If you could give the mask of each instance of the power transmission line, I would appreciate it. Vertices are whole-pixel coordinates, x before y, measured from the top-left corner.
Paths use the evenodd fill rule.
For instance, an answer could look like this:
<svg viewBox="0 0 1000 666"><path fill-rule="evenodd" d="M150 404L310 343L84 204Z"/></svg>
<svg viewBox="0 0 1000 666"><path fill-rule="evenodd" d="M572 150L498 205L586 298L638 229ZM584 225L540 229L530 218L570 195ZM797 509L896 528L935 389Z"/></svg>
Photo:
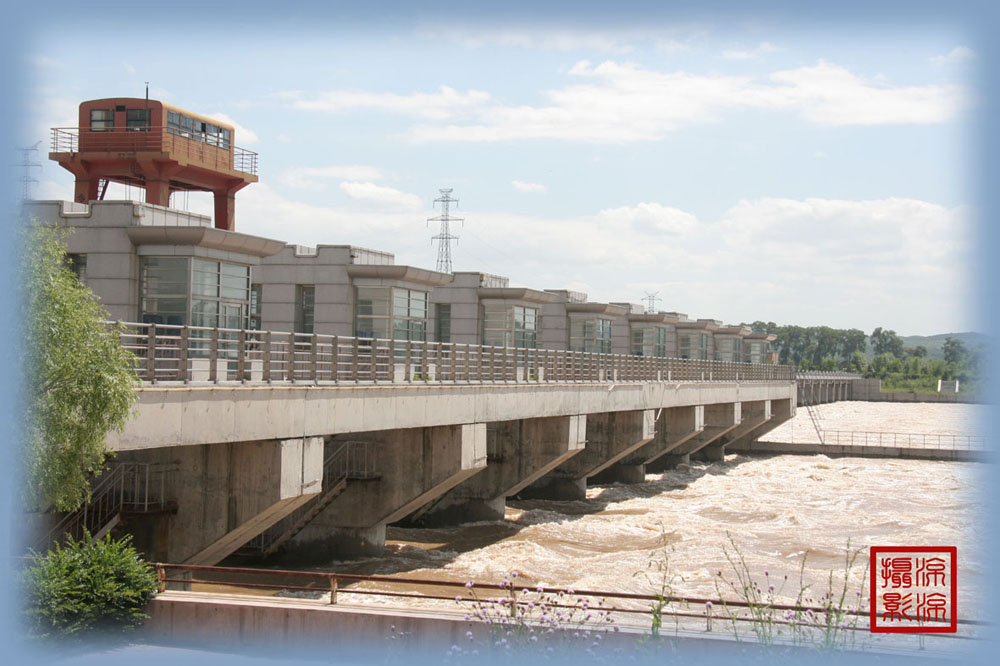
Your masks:
<svg viewBox="0 0 1000 666"><path fill-rule="evenodd" d="M451 249L450 242L460 238L450 233L450 222L455 221L464 223L464 218L450 218L449 207L451 203L458 203L457 199L451 198L452 188L439 189L441 196L433 201L442 204L442 214L433 218L428 218L427 222L437 221L441 223L439 233L431 238L431 242L438 240L438 251L436 268L437 272L452 273Z"/></svg>
<svg viewBox="0 0 1000 666"><path fill-rule="evenodd" d="M36 168L40 169L42 165L36 161L38 147L41 141L37 141L33 146L21 149L21 162L15 166L22 168L21 181L21 199L22 203L31 199L33 186L37 184L38 180L33 177L31 169Z"/></svg>
<svg viewBox="0 0 1000 666"><path fill-rule="evenodd" d="M655 313L656 311L655 303L662 299L658 298L658 292L645 292L646 295L644 299L647 303L646 310L647 313Z"/></svg>

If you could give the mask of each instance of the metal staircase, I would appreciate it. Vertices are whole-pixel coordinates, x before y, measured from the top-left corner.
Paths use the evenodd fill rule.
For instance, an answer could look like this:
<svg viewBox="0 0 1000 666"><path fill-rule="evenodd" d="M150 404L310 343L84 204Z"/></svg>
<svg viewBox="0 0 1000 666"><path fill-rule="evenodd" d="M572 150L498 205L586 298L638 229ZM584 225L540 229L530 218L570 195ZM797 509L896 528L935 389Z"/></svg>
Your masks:
<svg viewBox="0 0 1000 666"><path fill-rule="evenodd" d="M68 513L35 545L37 550L44 552L54 543L60 543L70 539L79 540L88 535L91 541L102 538L120 522L122 513L126 511L139 512L161 511L170 505L165 496L168 475L175 470L171 465L128 462L114 462L92 483L89 501L78 510Z"/></svg>
<svg viewBox="0 0 1000 666"><path fill-rule="evenodd" d="M807 408L807 412L819 439L820 444L824 444L824 434L819 422L822 417L820 416L818 408L808 404Z"/></svg>
<svg viewBox="0 0 1000 666"><path fill-rule="evenodd" d="M340 443L324 462L323 475L324 490L315 498L288 516L279 521L241 548L238 553L244 555L269 556L277 552L338 497L346 488L349 480L372 479L378 478L376 461L377 442L369 441L346 441Z"/></svg>

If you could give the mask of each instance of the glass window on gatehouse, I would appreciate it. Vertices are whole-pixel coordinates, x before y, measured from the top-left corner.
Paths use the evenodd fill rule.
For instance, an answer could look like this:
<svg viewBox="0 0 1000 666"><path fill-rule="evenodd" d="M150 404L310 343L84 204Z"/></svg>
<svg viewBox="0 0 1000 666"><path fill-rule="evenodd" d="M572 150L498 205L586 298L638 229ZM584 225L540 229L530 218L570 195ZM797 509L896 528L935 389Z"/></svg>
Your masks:
<svg viewBox="0 0 1000 666"><path fill-rule="evenodd" d="M420 341L426 341L428 311L428 294L424 291L395 287L366 287L358 286L355 292L355 336L362 338L369 338Z"/></svg>
<svg viewBox="0 0 1000 666"><path fill-rule="evenodd" d="M652 356L663 357L667 355L666 347L667 331L666 327L658 327L649 326L645 327L633 327L631 341L631 354L639 356Z"/></svg>
<svg viewBox="0 0 1000 666"><path fill-rule="evenodd" d="M570 351L577 351L601 353L611 353L611 329L612 321L608 319L594 318L596 319L570 319Z"/></svg>
<svg viewBox="0 0 1000 666"><path fill-rule="evenodd" d="M534 308L514 305L494 304L482 305L482 337L483 345L520 348L537 348L538 310Z"/></svg>
<svg viewBox="0 0 1000 666"><path fill-rule="evenodd" d="M199 258L185 257L143 256L140 262L140 318L141 322L169 325L188 325L211 328L243 329L247 327L250 308L250 284L251 272L249 266Z"/></svg>

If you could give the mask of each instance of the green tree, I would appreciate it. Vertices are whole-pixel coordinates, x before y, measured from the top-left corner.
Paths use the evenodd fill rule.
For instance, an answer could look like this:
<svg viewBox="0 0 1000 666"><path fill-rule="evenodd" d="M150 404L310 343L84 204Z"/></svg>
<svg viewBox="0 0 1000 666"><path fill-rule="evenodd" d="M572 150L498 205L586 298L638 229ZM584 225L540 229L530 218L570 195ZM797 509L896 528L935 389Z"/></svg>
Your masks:
<svg viewBox="0 0 1000 666"><path fill-rule="evenodd" d="M868 362L863 351L854 351L851 356L847 366L847 369L851 372L859 373L863 374L868 372Z"/></svg>
<svg viewBox="0 0 1000 666"><path fill-rule="evenodd" d="M874 376L882 379L886 379L890 373L895 373L902 372L903 368L901 360L893 354L887 353L882 353L874 357L870 365L870 373Z"/></svg>
<svg viewBox="0 0 1000 666"><path fill-rule="evenodd" d="M87 499L89 490L88 475L100 470L109 451L104 438L110 430L123 428L136 398L134 356L120 346L118 332L104 324L107 317L96 296L65 266L64 232L37 224L28 229L24 245L22 273L25 283L26 358L25 362L28 409L23 456L25 505L36 509L50 506L63 511L75 509Z"/></svg>
<svg viewBox="0 0 1000 666"><path fill-rule="evenodd" d="M857 352L865 353L867 335L861 329L848 329L846 330L840 330L840 339L839 341L841 358L848 362L854 355Z"/></svg>
<svg viewBox="0 0 1000 666"><path fill-rule="evenodd" d="M902 358L904 354L904 344L902 338L894 331L877 327L872 333L870 337L873 353L877 356L884 354L890 354L898 358Z"/></svg>
<svg viewBox="0 0 1000 666"><path fill-rule="evenodd" d="M945 340L942 348L945 362L952 363L958 365L962 363L966 360L968 352L963 342L960 340L949 336Z"/></svg>
<svg viewBox="0 0 1000 666"><path fill-rule="evenodd" d="M904 347L904 353L907 358L926 358L928 355L928 351L926 347L922 345L919 345L915 347Z"/></svg>

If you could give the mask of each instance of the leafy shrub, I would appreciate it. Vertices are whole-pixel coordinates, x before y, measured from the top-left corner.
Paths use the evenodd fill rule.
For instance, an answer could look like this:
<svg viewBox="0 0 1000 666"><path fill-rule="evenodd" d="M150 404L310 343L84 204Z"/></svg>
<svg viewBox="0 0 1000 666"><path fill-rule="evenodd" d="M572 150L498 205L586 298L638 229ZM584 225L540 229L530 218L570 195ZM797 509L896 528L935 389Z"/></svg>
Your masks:
<svg viewBox="0 0 1000 666"><path fill-rule="evenodd" d="M92 543L88 534L78 541L71 540L64 546L57 545L45 555L31 553L31 563L24 572L25 604L29 633L39 637L71 637L107 633L119 633L132 630L146 618L145 607L158 590L158 578L155 571L144 562L133 547L128 536L120 540L112 540L110 536Z"/></svg>

